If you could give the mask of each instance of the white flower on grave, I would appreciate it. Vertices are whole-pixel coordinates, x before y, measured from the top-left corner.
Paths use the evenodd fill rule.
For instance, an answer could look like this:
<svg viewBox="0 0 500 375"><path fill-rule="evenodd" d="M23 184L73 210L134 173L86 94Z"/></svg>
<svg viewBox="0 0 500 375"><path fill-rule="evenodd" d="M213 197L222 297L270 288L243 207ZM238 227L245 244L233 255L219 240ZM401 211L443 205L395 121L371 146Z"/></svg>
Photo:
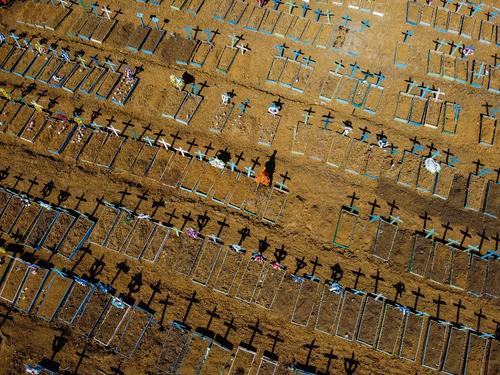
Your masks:
<svg viewBox="0 0 500 375"><path fill-rule="evenodd" d="M278 114L280 114L279 113L281 109L281 104L280 104L276 102L272 102L270 106L268 108L268 112L274 116Z"/></svg>
<svg viewBox="0 0 500 375"><path fill-rule="evenodd" d="M214 167L220 169L224 169L225 165L225 163L221 160L216 157L209 161L209 164Z"/></svg>
<svg viewBox="0 0 500 375"><path fill-rule="evenodd" d="M230 103L232 96L228 93L226 92L221 95L221 99L223 104L226 105L230 104Z"/></svg>
<svg viewBox="0 0 500 375"><path fill-rule="evenodd" d="M427 157L425 161L425 168L432 174L439 173L441 169L441 168L440 164L431 157Z"/></svg>
<svg viewBox="0 0 500 375"><path fill-rule="evenodd" d="M177 89L182 90L185 86L185 82L183 78L182 77L178 77L173 74L171 75L170 76L170 80L171 82Z"/></svg>

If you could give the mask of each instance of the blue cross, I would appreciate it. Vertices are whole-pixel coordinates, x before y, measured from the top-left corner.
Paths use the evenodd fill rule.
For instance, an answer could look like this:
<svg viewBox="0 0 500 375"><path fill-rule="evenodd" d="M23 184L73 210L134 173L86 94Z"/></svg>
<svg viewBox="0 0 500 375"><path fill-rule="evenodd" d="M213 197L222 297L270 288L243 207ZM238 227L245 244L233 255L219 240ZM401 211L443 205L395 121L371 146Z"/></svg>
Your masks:
<svg viewBox="0 0 500 375"><path fill-rule="evenodd" d="M273 0L274 4L274 9L275 11L278 10L279 5L283 4L282 3L282 1L280 0Z"/></svg>
<svg viewBox="0 0 500 375"><path fill-rule="evenodd" d="M421 89L421 95L419 95L423 98L425 98L430 91L433 91L431 90L429 85L427 85Z"/></svg>
<svg viewBox="0 0 500 375"><path fill-rule="evenodd" d="M281 58L284 54L284 50L289 47L287 47L284 43L280 45L277 45L274 47L278 49L278 54Z"/></svg>
<svg viewBox="0 0 500 375"><path fill-rule="evenodd" d="M461 105L457 103L456 103L452 106L454 107L455 117L455 122L458 122L459 117L461 110Z"/></svg>
<svg viewBox="0 0 500 375"><path fill-rule="evenodd" d="M94 63L96 66L100 66L100 63L98 58L97 55L95 55L90 58Z"/></svg>
<svg viewBox="0 0 500 375"><path fill-rule="evenodd" d="M316 16L315 20L317 21L315 22L318 22L320 18L323 14L322 10L318 8L318 10L317 8L314 12Z"/></svg>
<svg viewBox="0 0 500 375"><path fill-rule="evenodd" d="M307 13L307 11L311 10L310 5L309 7L308 3L304 2L302 4L302 17L305 17Z"/></svg>
<svg viewBox="0 0 500 375"><path fill-rule="evenodd" d="M431 154L432 158L436 158L440 156L440 152L439 150L435 150L431 152Z"/></svg>
<svg viewBox="0 0 500 375"><path fill-rule="evenodd" d="M93 3L92 5L91 3L91 7L94 14L98 16L98 5L97 3Z"/></svg>
<svg viewBox="0 0 500 375"><path fill-rule="evenodd" d="M356 61L354 64L350 64L351 68L352 68L351 73L351 75L349 76L353 77L360 68L360 67L357 63Z"/></svg>
<svg viewBox="0 0 500 375"><path fill-rule="evenodd" d="M402 222L402 221L399 216L392 216L391 214L390 219L390 224L397 225L398 222Z"/></svg>
<svg viewBox="0 0 500 375"><path fill-rule="evenodd" d="M253 168L248 166L244 168L246 171L247 177L252 177L254 173L253 169L251 169Z"/></svg>
<svg viewBox="0 0 500 375"><path fill-rule="evenodd" d="M425 234L425 238L430 238L434 237L437 233L434 229L435 228L430 228L432 229L426 229L424 230Z"/></svg>
<svg viewBox="0 0 500 375"><path fill-rule="evenodd" d="M70 56L68 52L68 51L63 49L61 52L61 56L64 60L69 61L70 61Z"/></svg>
<svg viewBox="0 0 500 375"><path fill-rule="evenodd" d="M112 72L115 72L116 64L113 63L112 60L108 59L106 59L105 63L109 68Z"/></svg>
<svg viewBox="0 0 500 375"><path fill-rule="evenodd" d="M370 219L369 220L371 223L381 220L381 216L379 215L375 215L371 214L369 215Z"/></svg>
<svg viewBox="0 0 500 375"><path fill-rule="evenodd" d="M413 37L413 33L414 34L412 30L408 30L404 32L403 31L404 36L403 43L407 43L407 42L412 35Z"/></svg>
<svg viewBox="0 0 500 375"><path fill-rule="evenodd" d="M342 68L344 68L344 64L343 66L342 61L338 62L339 61L335 61L336 66L335 73L339 73L337 72Z"/></svg>
<svg viewBox="0 0 500 375"><path fill-rule="evenodd" d="M199 160L203 160L205 157L207 155L200 150L199 149L196 153L195 151L195 154L198 158Z"/></svg>
<svg viewBox="0 0 500 375"><path fill-rule="evenodd" d="M249 107L250 99L247 98L242 102L238 104L238 109L239 109L241 114L244 114L246 112L248 105Z"/></svg>
<svg viewBox="0 0 500 375"><path fill-rule="evenodd" d="M487 174L491 173L493 172L489 169L487 168L483 168L479 171L478 176L483 176Z"/></svg>
<svg viewBox="0 0 500 375"><path fill-rule="evenodd" d="M0 43L3 43L6 39L5 35L1 33L0 34Z"/></svg>
<svg viewBox="0 0 500 375"><path fill-rule="evenodd" d="M192 27L188 26L185 26L183 29L186 33L189 40L193 39L193 31Z"/></svg>
<svg viewBox="0 0 500 375"><path fill-rule="evenodd" d="M377 79L376 86L380 86L381 82L386 79L385 75L381 72L377 73L374 73L374 76L378 78Z"/></svg>
<svg viewBox="0 0 500 375"><path fill-rule="evenodd" d="M15 42L20 49L21 47L18 41L19 39L19 38L13 31L10 35L11 38L14 39Z"/></svg>
<svg viewBox="0 0 500 375"><path fill-rule="evenodd" d="M342 16L342 18L344 21L344 26L346 26L347 27L349 22L353 20L349 17L350 16L346 14Z"/></svg>
<svg viewBox="0 0 500 375"><path fill-rule="evenodd" d="M454 164L457 164L460 160L459 158L454 156L450 156L449 160L448 161L448 165L452 166L452 167L456 165Z"/></svg>
<svg viewBox="0 0 500 375"><path fill-rule="evenodd" d="M50 53L52 53L57 56L57 51L55 47L52 47L52 45L48 45L49 54Z"/></svg>
<svg viewBox="0 0 500 375"><path fill-rule="evenodd" d="M488 259L493 258L497 259L499 256L498 252L497 252L493 250L488 250L487 253L480 257L483 259Z"/></svg>
<svg viewBox="0 0 500 375"><path fill-rule="evenodd" d="M482 8L484 5L483 3L479 3L475 5L474 4L473 9L471 13L471 16L475 16L478 12L482 10Z"/></svg>
<svg viewBox="0 0 500 375"><path fill-rule="evenodd" d="M233 173L236 169L236 163L234 161L230 161L228 164L230 169L231 169L231 170Z"/></svg>
<svg viewBox="0 0 500 375"><path fill-rule="evenodd" d="M293 50L293 57L294 61L298 61L297 60L300 55L303 55L302 51L300 49L298 50Z"/></svg>
<svg viewBox="0 0 500 375"><path fill-rule="evenodd" d="M371 26L371 24L369 20L362 20L361 22L361 26L359 31L361 32L365 30L366 28L370 28Z"/></svg>
<svg viewBox="0 0 500 375"><path fill-rule="evenodd" d="M196 96L198 95L201 89L196 83L197 82L193 82L192 87L192 93Z"/></svg>
<svg viewBox="0 0 500 375"><path fill-rule="evenodd" d="M305 56L301 59L305 62L306 67L310 66L311 64L315 62L311 57L312 56L306 57Z"/></svg>
<svg viewBox="0 0 500 375"><path fill-rule="evenodd" d="M453 239L449 238L447 241L447 245L453 247L459 247L460 245L461 244L457 241Z"/></svg>
<svg viewBox="0 0 500 375"><path fill-rule="evenodd" d="M159 20L156 16L152 16L151 19L152 21L155 25L156 30L159 30L159 28L158 24Z"/></svg>

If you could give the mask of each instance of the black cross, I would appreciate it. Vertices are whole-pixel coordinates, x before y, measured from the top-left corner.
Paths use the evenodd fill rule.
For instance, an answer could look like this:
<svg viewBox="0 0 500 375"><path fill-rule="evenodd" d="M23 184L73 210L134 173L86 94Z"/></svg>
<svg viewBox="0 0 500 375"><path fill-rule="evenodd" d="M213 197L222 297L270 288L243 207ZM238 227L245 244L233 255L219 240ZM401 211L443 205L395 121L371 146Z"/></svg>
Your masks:
<svg viewBox="0 0 500 375"><path fill-rule="evenodd" d="M267 241L267 237L266 235L264 239L259 239L258 244L259 253L264 253L270 246L269 242Z"/></svg>
<svg viewBox="0 0 500 375"><path fill-rule="evenodd" d="M484 166L483 162L482 164L480 160L481 159L476 159L478 160L473 162L473 164L477 165L476 166L475 174L478 175L479 173L480 167Z"/></svg>
<svg viewBox="0 0 500 375"><path fill-rule="evenodd" d="M169 216L169 221L168 219L167 225L171 226L171 222L174 218L176 219L180 218L179 217L175 215L176 211L176 208L173 208L172 212L167 212L166 215Z"/></svg>
<svg viewBox="0 0 500 375"><path fill-rule="evenodd" d="M238 244L239 245L241 246L242 244L246 239L246 238L250 237L250 230L249 228L245 226L245 227L239 230L238 233L241 236L239 241Z"/></svg>
<svg viewBox="0 0 500 375"><path fill-rule="evenodd" d="M283 343L284 341L280 336L280 332L278 329L274 335L270 334L266 335L273 340L273 341L270 353L274 354L275 352L276 347L279 342Z"/></svg>
<svg viewBox="0 0 500 375"><path fill-rule="evenodd" d="M337 264L330 266L331 272L331 274L330 279L334 282L339 282L343 277L344 272L339 263L335 263Z"/></svg>
<svg viewBox="0 0 500 375"><path fill-rule="evenodd" d="M100 112L100 107L97 111L93 110L90 117L90 121L91 123L93 122L99 117L102 115L101 110Z"/></svg>
<svg viewBox="0 0 500 375"><path fill-rule="evenodd" d="M147 306L149 307L153 301L156 295L156 294L161 293L161 280L158 280L155 284L151 283L149 285L152 290L152 293L146 305Z"/></svg>
<svg viewBox="0 0 500 375"><path fill-rule="evenodd" d="M308 368L309 364L312 354L313 350L318 348L321 346L315 344L316 339L315 338L308 344L304 344L303 347L309 350L308 351L308 352L305 364L305 367Z"/></svg>
<svg viewBox="0 0 500 375"><path fill-rule="evenodd" d="M207 211L205 210L204 214L201 214L197 215L197 220L198 232L202 232L203 230L211 219L210 218L207 214Z"/></svg>
<svg viewBox="0 0 500 375"><path fill-rule="evenodd" d="M118 60L119 65L117 69L118 72L124 64L127 64L127 61L124 59L120 60Z"/></svg>
<svg viewBox="0 0 500 375"><path fill-rule="evenodd" d="M123 191L119 191L118 193L122 195L121 196L120 200L118 204L121 206L122 205L125 198L125 197L130 195L132 194L128 192L128 188L127 185Z"/></svg>
<svg viewBox="0 0 500 375"><path fill-rule="evenodd" d="M49 196L52 192L55 187L55 185L53 181L51 179L48 183L44 184L44 186L41 191L42 195L42 198L45 198Z"/></svg>
<svg viewBox="0 0 500 375"><path fill-rule="evenodd" d="M490 111L488 110L493 106L491 105L487 102L486 101L484 105L481 106L485 107L485 112L486 116L489 116L490 115Z"/></svg>
<svg viewBox="0 0 500 375"><path fill-rule="evenodd" d="M414 310L417 310L419 299L422 298L420 297L425 298L425 295L422 294L421 291L420 287L418 287L417 291L412 291L412 293L415 297L414 308Z"/></svg>
<svg viewBox="0 0 500 375"><path fill-rule="evenodd" d="M454 154L450 152L450 149L449 148L445 151L442 152L446 155L446 164L449 164L449 160L450 156L454 156Z"/></svg>
<svg viewBox="0 0 500 375"><path fill-rule="evenodd" d="M78 211L80 206L82 202L87 202L86 198L85 200L85 195L83 192L81 196L76 196L75 198L77 201L77 203L74 209L76 211Z"/></svg>
<svg viewBox="0 0 500 375"><path fill-rule="evenodd" d="M76 116L82 116L85 111L84 112L83 105L80 105L80 107L75 107L73 111L73 114Z"/></svg>
<svg viewBox="0 0 500 375"><path fill-rule="evenodd" d="M453 51L456 46L457 48L457 44L455 43L453 42L455 41L452 41L448 43L450 46L450 54L452 50Z"/></svg>
<svg viewBox="0 0 500 375"><path fill-rule="evenodd" d="M107 123L107 127L109 127L114 123L117 121L115 120L113 115L111 115L107 120L106 118Z"/></svg>
<svg viewBox="0 0 500 375"><path fill-rule="evenodd" d="M304 256L301 258L295 258L296 263L296 267L294 273L292 274L297 275L298 272L306 266L306 262L304 261L305 257Z"/></svg>
<svg viewBox="0 0 500 375"><path fill-rule="evenodd" d="M329 375L330 373L331 362L336 359L338 359L338 356L333 354L333 348L332 350L331 348L329 353L323 353L323 355L326 359L327 357L327 364L325 369L324 374Z"/></svg>
<svg viewBox="0 0 500 375"><path fill-rule="evenodd" d="M251 159L252 164L253 162L251 169L254 170L256 169L256 167L261 165L261 163L259 161L259 156L255 157L257 158Z"/></svg>
<svg viewBox="0 0 500 375"><path fill-rule="evenodd" d="M235 154L236 160L235 165L237 166L240 161L244 161L245 159L243 157L243 152L240 152L240 154Z"/></svg>
<svg viewBox="0 0 500 375"><path fill-rule="evenodd" d="M500 181L500 167L493 170L497 173L496 180L497 185Z"/></svg>
<svg viewBox="0 0 500 375"><path fill-rule="evenodd" d="M463 236L461 241L460 246L463 246L464 242L465 242L466 238L472 238L471 233L470 235L469 229L467 226L465 230L460 230L460 232Z"/></svg>
<svg viewBox="0 0 500 375"><path fill-rule="evenodd" d="M429 215L428 217L427 211L424 211L424 214L419 216L423 221L423 230L425 231L427 223L427 221L432 221L432 220Z"/></svg>
<svg viewBox="0 0 500 375"><path fill-rule="evenodd" d="M414 137L409 139L412 143L412 147L411 150L413 152L414 149L416 145L420 145L420 143L415 135Z"/></svg>
<svg viewBox="0 0 500 375"><path fill-rule="evenodd" d="M154 133L153 133L156 137L154 143L156 144L158 141L164 134L162 129L161 128L158 132Z"/></svg>
<svg viewBox="0 0 500 375"><path fill-rule="evenodd" d="M158 302L162 305L163 305L161 317L159 323L161 328L159 329L163 330L163 324L168 306L172 306L174 304L168 300L170 300L170 296L168 294L165 299Z"/></svg>
<svg viewBox="0 0 500 375"><path fill-rule="evenodd" d="M22 178L23 174L23 173L18 174L20 175L14 176L14 178L16 181L13 187L15 189L16 189L18 184L20 183L18 182L24 181L24 178Z"/></svg>
<svg viewBox="0 0 500 375"><path fill-rule="evenodd" d="M189 145L189 147L187 151L190 152L191 150L194 146L198 146L198 144L196 144L196 138L192 138L194 139L188 142L187 141L187 145Z"/></svg>
<svg viewBox="0 0 500 375"><path fill-rule="evenodd" d="M78 362L74 371L74 374L78 374L79 367L80 367L84 359L87 359L91 357L87 355L86 354L87 348L87 344L85 344L83 350L80 352L75 353L79 356L79 358Z"/></svg>
<svg viewBox="0 0 500 375"><path fill-rule="evenodd" d="M29 195L31 190L35 185L39 185L38 181L37 183L37 178L36 176L32 179L28 180L29 183L30 181L30 185L26 192L27 195Z"/></svg>
<svg viewBox="0 0 500 375"><path fill-rule="evenodd" d="M354 284L353 289L357 289L358 283L359 283L359 279L362 275L363 277L367 276L365 274L361 272L361 268L359 267L357 271L350 271L356 276Z"/></svg>
<svg viewBox="0 0 500 375"><path fill-rule="evenodd" d="M170 135L172 138L171 146L172 148L177 140L181 140L182 139L179 135L179 130L174 134L170 134Z"/></svg>
<svg viewBox="0 0 500 375"><path fill-rule="evenodd" d="M152 131L151 124L149 124L147 125L142 127L143 131L141 135L140 136L141 140L143 138L146 133Z"/></svg>
<svg viewBox="0 0 500 375"><path fill-rule="evenodd" d="M355 191L354 191L352 195L348 196L347 197L351 199L351 201L349 207L354 207L354 205L355 201L360 199L361 198L357 197Z"/></svg>
<svg viewBox="0 0 500 375"><path fill-rule="evenodd" d="M306 117L309 118L310 118L312 114L316 113L312 110L312 107L308 107L310 108L303 111L306 112L308 116Z"/></svg>
<svg viewBox="0 0 500 375"><path fill-rule="evenodd" d="M110 283L110 285L113 285L116 280L122 272L126 274L128 274L130 267L127 265L127 261L125 260L116 265L117 271L112 279Z"/></svg>
<svg viewBox="0 0 500 375"><path fill-rule="evenodd" d="M433 142L432 141L430 145L426 145L426 146L429 150L428 156L431 156L433 152L433 151L437 151L437 148L435 147Z"/></svg>
<svg viewBox="0 0 500 375"><path fill-rule="evenodd" d="M482 308L480 308L478 312L474 312L474 314L477 318L477 326L476 331L479 332L480 332L480 328L481 322L482 319L486 319L487 317L487 316L483 314Z"/></svg>
<svg viewBox="0 0 500 375"><path fill-rule="evenodd" d="M224 324L227 328L227 329L223 337L224 340L227 340L228 337L231 330L232 330L236 331L237 327L234 323L234 318L230 318L232 319L228 322L225 321Z"/></svg>
<svg viewBox="0 0 500 375"><path fill-rule="evenodd" d="M453 303L453 307L454 305L457 309L456 318L456 323L459 324L460 313L461 309L467 310L466 309L466 307L462 304L462 300L460 298L458 303Z"/></svg>
<svg viewBox="0 0 500 375"><path fill-rule="evenodd" d="M210 151L214 150L214 147L212 147L212 143L210 141L209 144L204 146L205 151L205 155L208 155Z"/></svg>
<svg viewBox="0 0 500 375"><path fill-rule="evenodd" d="M445 240L448 232L448 230L452 230L454 229L450 226L450 222L445 223L447 224L442 224L440 225L444 228L444 232L442 238L443 242Z"/></svg>
<svg viewBox="0 0 500 375"><path fill-rule="evenodd" d="M500 238L498 233L496 233L495 236L492 237L492 240L495 240L495 251L498 252L499 248Z"/></svg>
<svg viewBox="0 0 500 375"><path fill-rule="evenodd" d="M128 128L131 127L135 127L135 126L130 119L126 122L122 122L123 125L125 125L124 130L123 128L122 134L125 134Z"/></svg>
<svg viewBox="0 0 500 375"><path fill-rule="evenodd" d="M284 178L283 179L281 183L282 183L282 185L286 186L286 182L287 180L291 180L291 179L288 174L288 171L285 171L285 173L280 174L280 177Z"/></svg>
<svg viewBox="0 0 500 375"><path fill-rule="evenodd" d="M285 247L283 243L280 248L276 248L274 254L274 255L276 262L281 263L286 257L288 253L287 252L285 249Z"/></svg>
<svg viewBox="0 0 500 375"><path fill-rule="evenodd" d="M367 126L363 127L365 128L360 128L361 132L362 130L362 135L365 135L366 133L371 134L371 131L368 130Z"/></svg>
<svg viewBox="0 0 500 375"><path fill-rule="evenodd" d="M57 200L58 205L60 205L66 201L68 200L71 195L69 192L69 187L68 187L64 190L60 190L58 195Z"/></svg>
<svg viewBox="0 0 500 375"><path fill-rule="evenodd" d="M355 354L353 351L351 357L345 357L344 360L344 368L346 372L347 375L353 375L356 371L360 363L359 361L355 359Z"/></svg>
<svg viewBox="0 0 500 375"><path fill-rule="evenodd" d="M395 290L395 294L394 301L397 302L398 298L402 296L402 294L406 291L405 286L405 284L401 281L400 281L395 284L392 285Z"/></svg>
<svg viewBox="0 0 500 375"><path fill-rule="evenodd" d="M154 198L152 204L153 211L151 216L154 217L156 214L159 208L164 208L166 207L166 203L161 196L158 200L154 200Z"/></svg>
<svg viewBox="0 0 500 375"><path fill-rule="evenodd" d="M227 219L228 218L224 217L223 220L217 221L217 223L219 226L218 233L217 231L216 237L219 239L225 227L229 227L229 224L226 223Z"/></svg>
<svg viewBox="0 0 500 375"><path fill-rule="evenodd" d="M191 30L194 31L193 38L194 39L196 40L198 32L203 30L201 29L197 26Z"/></svg>
<svg viewBox="0 0 500 375"><path fill-rule="evenodd" d="M378 208L382 207L378 204L377 203L377 199L373 199L375 200L372 202L368 202L368 204L372 207L371 211L370 216L373 216L375 212L376 207L377 208Z"/></svg>
<svg viewBox="0 0 500 375"><path fill-rule="evenodd" d="M318 262L318 257L316 256L314 260L310 260L310 262L313 266L312 270L310 275L313 276L315 275L316 269L318 266L320 267L323 265Z"/></svg>
<svg viewBox="0 0 500 375"><path fill-rule="evenodd" d="M10 168L10 167L5 168L7 169L0 170L0 181L2 181L6 179L10 174L9 172Z"/></svg>
<svg viewBox="0 0 500 375"><path fill-rule="evenodd" d="M91 215L93 218L98 209L100 205L104 204L104 196L99 197L101 198L96 198L96 204L94 209Z"/></svg>
<svg viewBox="0 0 500 375"><path fill-rule="evenodd" d="M481 250L484 242L485 240L489 240L490 239L486 236L486 232L484 228L483 231L479 233L478 231L477 233L480 238L480 241L478 246L479 250Z"/></svg>
<svg viewBox="0 0 500 375"><path fill-rule="evenodd" d="M396 201L394 200L393 199L392 203L388 202L387 203L391 208L389 215L390 216L392 216L394 212L394 210L399 210L399 208L396 204Z"/></svg>
<svg viewBox="0 0 500 375"><path fill-rule="evenodd" d="M434 302L437 306L436 307L436 318L439 319L440 313L440 309L441 305L446 305L446 302L442 300L440 293L437 300L433 300L433 304Z"/></svg>
<svg viewBox="0 0 500 375"><path fill-rule="evenodd" d="M221 317L216 313L217 309L217 306L214 306L213 310L206 310L206 312L209 316L209 319L206 328L207 331L209 331L211 325L214 319L218 319Z"/></svg>
<svg viewBox="0 0 500 375"><path fill-rule="evenodd" d="M370 277L375 280L374 289L374 294L377 294L378 292L378 287L379 281L385 281L385 279L381 277L380 278L380 273L378 269L375 275L371 275Z"/></svg>
<svg viewBox="0 0 500 375"><path fill-rule="evenodd" d="M490 56L494 58L494 64L492 65L497 66L498 60L500 60L500 55L499 57L496 53L493 55Z"/></svg>
<svg viewBox="0 0 500 375"><path fill-rule="evenodd" d="M138 199L138 201L133 211L135 214L139 208L139 207L143 200L144 201L148 201L149 196L148 198L148 194L147 196L148 191L147 189L146 192L142 194L137 194L136 196Z"/></svg>
<svg viewBox="0 0 500 375"><path fill-rule="evenodd" d="M263 332L259 327L260 322L258 318L257 317L256 323L253 325L247 325L248 328L252 330L251 336L250 337L248 343L246 343L245 347L255 352L256 350L253 346L253 342L257 334L261 335L264 333Z"/></svg>
<svg viewBox="0 0 500 375"><path fill-rule="evenodd" d="M181 229L182 232L188 223L189 222L194 222L194 220L191 216L191 211L190 211L186 214L181 215L181 216L184 220L184 221L180 229Z"/></svg>
<svg viewBox="0 0 500 375"><path fill-rule="evenodd" d="M112 19L116 19L117 16L123 14L124 14L121 9L121 8L117 10L116 10L114 15Z"/></svg>
<svg viewBox="0 0 500 375"><path fill-rule="evenodd" d="M196 298L196 291L194 291L192 295L190 297L186 298L189 302L182 320L182 324L185 324L186 322L192 307L194 303L196 303L200 302L200 300Z"/></svg>

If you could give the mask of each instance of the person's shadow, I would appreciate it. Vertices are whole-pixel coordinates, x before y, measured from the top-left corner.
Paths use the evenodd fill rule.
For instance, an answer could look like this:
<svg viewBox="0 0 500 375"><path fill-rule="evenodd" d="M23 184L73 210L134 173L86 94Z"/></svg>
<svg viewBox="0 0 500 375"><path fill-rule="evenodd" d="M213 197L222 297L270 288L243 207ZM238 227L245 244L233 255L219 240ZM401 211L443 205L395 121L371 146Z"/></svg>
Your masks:
<svg viewBox="0 0 500 375"><path fill-rule="evenodd" d="M273 180L273 176L276 168L276 158L277 150L274 150L273 154L271 155L269 159L265 164L265 171L266 171L271 182L271 184Z"/></svg>

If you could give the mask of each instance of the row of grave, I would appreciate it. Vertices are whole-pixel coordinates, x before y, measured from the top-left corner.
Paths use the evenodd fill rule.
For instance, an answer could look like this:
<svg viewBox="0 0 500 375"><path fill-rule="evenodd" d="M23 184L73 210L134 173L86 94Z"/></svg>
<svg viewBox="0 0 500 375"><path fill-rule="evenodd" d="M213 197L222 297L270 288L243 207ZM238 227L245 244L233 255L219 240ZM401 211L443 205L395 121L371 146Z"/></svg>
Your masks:
<svg viewBox="0 0 500 375"><path fill-rule="evenodd" d="M470 85L475 88L484 88L488 91L495 94L500 94L500 69L498 66L490 65L478 60L467 60L467 58L458 58L450 54L446 54L440 51L432 50L428 50L427 73L429 76L438 77L445 79L454 81L458 83Z"/></svg>
<svg viewBox="0 0 500 375"><path fill-rule="evenodd" d="M44 1L30 1L27 7L27 14L20 18L15 19L17 23L40 29L46 29L54 32L72 12L72 8L64 6L58 2L54 5L53 0L48 3ZM18 14L23 12L17 12Z"/></svg>
<svg viewBox="0 0 500 375"><path fill-rule="evenodd" d="M0 298L11 305L17 310L49 322L59 322L69 326L73 326L79 333L94 340L105 347L112 348L114 352L128 358L134 353L153 320L152 314L136 305L131 305L125 302L120 298L113 295L114 291L110 286L99 282L94 284L75 276L70 276L56 268L48 269L21 259L8 256L4 256L0 265Z"/></svg>
<svg viewBox="0 0 500 375"><path fill-rule="evenodd" d="M330 166L343 169L347 172L367 177L371 179L377 179L383 176L397 180L398 184L431 194L442 199L448 200L455 178L459 172L450 158L442 161L435 160L440 155L434 149L430 155L422 154L423 146L417 145L410 150L404 150L399 160L395 151L374 142L369 142L369 136L366 132L358 138L352 137L339 132L299 121L293 131L291 152L295 155L304 155L313 160L324 162ZM486 215L496 217L500 215L496 202L499 192L500 185L497 177L487 175L493 172L478 163L476 171L468 174L464 207L471 210L482 212ZM429 158L439 164L439 171L433 174L426 168Z"/></svg>
<svg viewBox="0 0 500 375"><path fill-rule="evenodd" d="M334 246L343 249L348 249L356 245L358 233L363 225L373 238L373 243L370 251L373 256L386 262L391 261L391 257L401 243L411 242L411 247L405 267L407 271L414 275L431 280L436 283L450 286L458 290L465 290L471 295L477 297L486 296L500 298L500 261L498 261L498 249L490 250L481 255L482 243L465 247L455 240L451 239L444 240L437 237L434 229L427 229L423 232L417 230L413 235L413 240L404 237L405 231L400 232L399 218L391 215L388 219L372 213L366 220L361 218L357 209L352 207L343 206L339 213L333 240Z"/></svg>
<svg viewBox="0 0 500 375"><path fill-rule="evenodd" d="M478 7L469 14L465 14L443 7L436 7L415 2L411 0L407 0L406 23L411 25L432 26L436 31L445 33L458 34L464 38L479 40L479 42L489 44L500 45L500 26L494 22L490 21L490 15L485 19L479 19L474 15L480 8ZM462 9L469 10L467 6Z"/></svg>
<svg viewBox="0 0 500 375"><path fill-rule="evenodd" d="M250 216L271 224L275 224L283 211L288 195L288 190L285 184L277 184L269 187L255 183L255 166L242 168L233 162L224 162L216 156L209 157L201 151L195 153L170 146L162 138L156 140L144 135L141 140L119 135L119 131L96 125L75 124L63 115L57 115L51 118L46 113L14 101L8 101L0 112L10 118L2 123L2 131L32 143L36 142L46 147L50 153L69 157L104 168L129 171L136 176L150 178L167 186L185 191L240 211Z"/></svg>
<svg viewBox="0 0 500 375"><path fill-rule="evenodd" d="M56 51L47 52L35 49L31 45L21 46L17 41L11 45L4 41L0 46L0 69L5 72L14 74L21 77L43 83L55 88L60 88L72 93L95 94L99 99L106 100L110 98L114 104L123 105L127 102L140 80L129 67L124 67L124 73L118 71L112 61L107 59L104 65L95 57L89 66L76 60L71 60L68 54L63 51L60 56Z"/></svg>

